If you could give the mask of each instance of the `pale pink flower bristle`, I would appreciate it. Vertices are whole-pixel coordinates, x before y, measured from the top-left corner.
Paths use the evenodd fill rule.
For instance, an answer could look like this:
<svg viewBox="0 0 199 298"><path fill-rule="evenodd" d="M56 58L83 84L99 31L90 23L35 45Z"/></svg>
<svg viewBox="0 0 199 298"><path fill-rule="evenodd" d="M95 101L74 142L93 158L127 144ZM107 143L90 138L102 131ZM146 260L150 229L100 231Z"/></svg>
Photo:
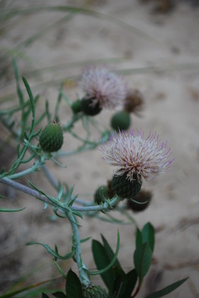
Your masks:
<svg viewBox="0 0 199 298"><path fill-rule="evenodd" d="M111 71L105 67L101 67L94 66L83 69L82 76L80 83L80 85L85 94L89 98L93 98L95 103L99 102L101 108L105 107L106 108L114 108L117 106L122 104L126 96L127 92L127 88L125 83L122 77Z"/></svg>
<svg viewBox="0 0 199 298"><path fill-rule="evenodd" d="M113 134L110 139L110 141L101 146L101 150L104 155L103 159L109 164L117 167L119 171L116 172L116 175L123 175L124 173L128 173L127 176L130 180L133 180L133 173L135 173L147 180L151 179L155 176L168 170L170 166L174 159L170 159L172 153L170 148L167 148L167 141L162 143L158 134L149 132L148 138L144 139L144 132L138 129L135 133L133 129L129 132L119 132L119 134Z"/></svg>

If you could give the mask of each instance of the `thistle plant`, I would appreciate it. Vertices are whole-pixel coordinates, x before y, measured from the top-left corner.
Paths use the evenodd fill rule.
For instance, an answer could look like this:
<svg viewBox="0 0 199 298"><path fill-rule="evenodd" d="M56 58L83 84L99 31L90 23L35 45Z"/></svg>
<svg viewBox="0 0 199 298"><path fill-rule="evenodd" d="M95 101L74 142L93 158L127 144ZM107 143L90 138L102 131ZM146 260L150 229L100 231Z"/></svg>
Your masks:
<svg viewBox="0 0 199 298"><path fill-rule="evenodd" d="M71 241L71 250L64 255L60 255L57 245L53 250L48 244L37 242L30 242L26 245L42 245L49 254L53 256L55 265L65 280L66 284L65 289L52 294L56 297L79 298L90 298L94 297L105 298L129 298L137 297L152 261L155 242L155 231L151 223L147 223L141 230L136 225L135 250L132 257L132 269L127 273L120 263L118 257L120 242L120 235L118 231L116 251L114 252L105 237L102 234L102 243L96 240L92 241L92 252L97 270L89 270L83 260L81 249L81 243L90 239L80 240L78 219L86 220L89 216L101 219L100 211L113 223L119 221L114 216L114 211L121 212L131 224L136 222L128 212L128 209L143 211L148 205L151 199L152 194L142 189L142 178L148 180L168 170L172 164L173 160L172 153L166 142L161 142L159 135L151 132L145 139L143 131L139 130L122 131L109 129L101 131L98 141L91 141L89 132L86 139L72 131L74 126L77 122L88 123L85 129L88 133L88 126L96 125L92 118L105 108L114 108L125 103L127 96L127 85L121 77L106 68L99 68L94 66L83 71L80 84L85 94L83 98L72 103L60 88L57 104L54 112L55 116L53 120L47 102L45 111L38 118L36 111L38 97L34 96L27 80L23 76L23 81L27 94L22 93L16 62L14 60L14 66L19 102L19 106L0 112L1 121L18 142L16 150L17 158L8 170L1 169L0 176L0 182L19 190L31 197L38 199L44 203L44 207L51 207L56 216L70 223L73 235ZM66 182L60 183L52 175L46 164L49 159L63 167L57 160L77 153L97 148L102 152L103 158L108 164L117 167L113 176L104 188L100 187L96 192L92 202L85 201L74 194L74 188L69 188ZM40 185L35 185L28 180L29 187L16 181L18 178L42 171L57 193L54 197L42 190ZM68 140L62 136L66 132L83 143L79 147L69 152L62 151L62 144ZM163 289L148 296L148 298L161 297L171 292L181 285L186 279L182 279ZM59 113L60 103L63 98L71 109L71 118L64 124L64 119L60 119ZM77 265L78 275L71 270L64 272L56 261L72 259ZM92 275L100 275L104 283L104 287L92 283ZM21 111L21 125L17 125L15 113ZM17 212L23 209L7 209L1 208L1 212ZM16 292L7 292L0 297L14 297ZM47 126L42 124L45 117L49 122ZM27 164L26 170L21 170L20 165ZM49 297L44 292L41 297Z"/></svg>

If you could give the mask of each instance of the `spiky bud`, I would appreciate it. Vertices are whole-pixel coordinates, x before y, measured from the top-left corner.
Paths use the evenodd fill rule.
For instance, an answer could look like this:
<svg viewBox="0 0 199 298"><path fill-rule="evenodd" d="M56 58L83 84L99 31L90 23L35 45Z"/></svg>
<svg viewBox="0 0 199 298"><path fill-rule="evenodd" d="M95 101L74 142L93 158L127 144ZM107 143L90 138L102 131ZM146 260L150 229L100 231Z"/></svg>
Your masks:
<svg viewBox="0 0 199 298"><path fill-rule="evenodd" d="M130 180L127 175L128 173L126 172L122 175L118 175L117 173L113 176L112 183L112 188L115 193L119 196L124 199L130 199L134 197L140 190L142 185L142 181L140 177L135 172L133 175L133 180Z"/></svg>
<svg viewBox="0 0 199 298"><path fill-rule="evenodd" d="M96 285L92 285L92 284L88 286L83 288L83 298L109 298L109 296L106 290L100 286Z"/></svg>
<svg viewBox="0 0 199 298"><path fill-rule="evenodd" d="M115 114L114 114L111 120L111 126L114 130L119 131L127 130L130 126L131 122L130 114L127 111L123 110L119 112Z"/></svg>
<svg viewBox="0 0 199 298"><path fill-rule="evenodd" d="M63 143L63 132L61 127L60 124L55 121L53 121L46 126L41 133L39 140L39 143L43 151L48 152L55 152L59 150L62 147Z"/></svg>

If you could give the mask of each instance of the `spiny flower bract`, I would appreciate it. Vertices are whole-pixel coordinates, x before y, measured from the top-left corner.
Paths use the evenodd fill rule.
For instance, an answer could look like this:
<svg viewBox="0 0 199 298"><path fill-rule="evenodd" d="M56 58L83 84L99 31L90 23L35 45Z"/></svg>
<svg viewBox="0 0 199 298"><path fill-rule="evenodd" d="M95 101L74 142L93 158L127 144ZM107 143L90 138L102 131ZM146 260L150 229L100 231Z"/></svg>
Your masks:
<svg viewBox="0 0 199 298"><path fill-rule="evenodd" d="M116 166L119 170L114 174L122 176L125 173L127 173L127 178L133 181L133 174L135 173L141 177L146 178L144 179L149 180L160 173L165 172L173 161L175 159L170 159L171 153L170 148L167 148L167 142L161 142L159 135L150 133L146 139L144 137L144 132L137 130L135 133L133 129L129 132L119 132L119 134L113 134L110 139L110 141L101 146L101 150L104 155L103 159L111 165Z"/></svg>
<svg viewBox="0 0 199 298"><path fill-rule="evenodd" d="M100 67L95 66L84 69L80 83L81 87L85 93L86 98L91 98L93 105L99 104L101 108L105 107L106 108L114 108L122 103L126 96L127 90L126 85L121 77L116 74L105 67Z"/></svg>

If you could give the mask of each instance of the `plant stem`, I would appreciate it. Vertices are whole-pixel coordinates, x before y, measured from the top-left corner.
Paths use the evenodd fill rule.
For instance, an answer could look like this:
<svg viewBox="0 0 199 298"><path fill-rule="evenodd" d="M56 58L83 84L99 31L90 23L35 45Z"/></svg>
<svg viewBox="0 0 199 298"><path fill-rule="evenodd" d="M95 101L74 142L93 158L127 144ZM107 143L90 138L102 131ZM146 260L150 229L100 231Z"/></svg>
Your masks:
<svg viewBox="0 0 199 298"><path fill-rule="evenodd" d="M15 179L19 178L23 176L31 173L38 169L40 166L39 164L41 163L37 162L39 161L35 162L33 166L23 171L7 176L8 179Z"/></svg>
<svg viewBox="0 0 199 298"><path fill-rule="evenodd" d="M74 215L73 214L68 212L67 215L68 218L71 224L73 232L73 246L75 250L75 256L76 256L75 260L77 264L79 272L79 277L82 285L87 286L91 283L89 277L87 273L88 270L86 266L84 265L81 254L81 247L79 233L77 222L77 221Z"/></svg>
<svg viewBox="0 0 199 298"><path fill-rule="evenodd" d="M51 202L47 197L41 194L37 191L30 188L17 182L10 179L3 177L5 178L0 178L0 183L2 183L8 185L25 193L30 195L31 196L35 197L43 202L53 206L57 206L56 204ZM77 207L79 206L73 206L69 208L73 211L85 212L98 211L105 211L109 210L118 203L121 199L116 195L108 202L104 202L104 204L100 205L87 206L83 206ZM68 212L68 208L67 208L63 205L64 206L60 206L60 201L59 203L59 210L64 213Z"/></svg>
<svg viewBox="0 0 199 298"><path fill-rule="evenodd" d="M54 206L54 204L43 195L36 191L28 187L17 182L10 179L3 177L5 178L0 178L0 182L4 184L8 185L29 195L35 197L40 200L44 202Z"/></svg>
<svg viewBox="0 0 199 298"><path fill-rule="evenodd" d="M57 180L55 180L55 179L46 166L47 165L43 165L42 169L46 177L52 186L57 190L59 190L59 184Z"/></svg>
<svg viewBox="0 0 199 298"><path fill-rule="evenodd" d="M115 195L109 202L105 202L101 205L85 206L80 207L74 206L73 206L70 208L74 211L84 212L85 211L89 212L90 211L105 211L109 210L113 207L122 200L121 199L119 196Z"/></svg>

